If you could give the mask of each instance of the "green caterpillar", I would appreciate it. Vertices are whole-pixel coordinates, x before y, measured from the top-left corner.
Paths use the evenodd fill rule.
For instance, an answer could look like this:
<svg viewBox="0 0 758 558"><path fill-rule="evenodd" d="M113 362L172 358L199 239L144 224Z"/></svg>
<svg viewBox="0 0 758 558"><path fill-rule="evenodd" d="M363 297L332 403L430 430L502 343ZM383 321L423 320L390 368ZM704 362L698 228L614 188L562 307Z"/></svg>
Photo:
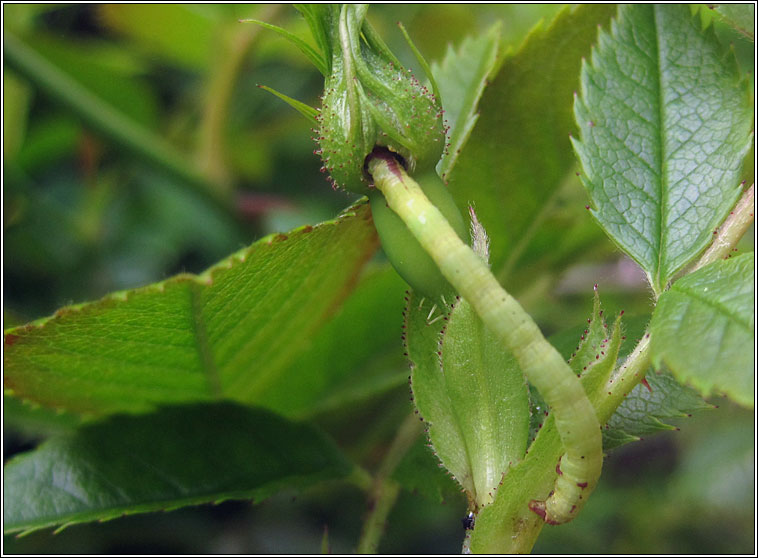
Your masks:
<svg viewBox="0 0 758 558"><path fill-rule="evenodd" d="M385 253L397 272L414 290L431 299L436 299L447 294L454 294L455 290L445 278L431 257L422 247L397 214L389 208L382 193L376 189L370 189L369 194L373 220ZM440 178L435 173L427 173L417 181L427 197L442 213L462 240L466 238L467 231L463 219L448 190Z"/></svg>
<svg viewBox="0 0 758 558"><path fill-rule="evenodd" d="M559 353L544 337L535 323L514 298L504 291L480 257L460 239L439 210L430 201L415 181L407 175L394 157L386 153L377 153L368 161L368 169L392 211L396 212L420 244L430 255L445 277L474 308L487 327L496 334L514 355L527 379L536 387L552 410L565 452L556 467L557 477L553 491L545 501L533 500L528 507L550 524L566 523L576 516L597 483L602 465L602 440L599 422L594 409L578 379Z"/></svg>

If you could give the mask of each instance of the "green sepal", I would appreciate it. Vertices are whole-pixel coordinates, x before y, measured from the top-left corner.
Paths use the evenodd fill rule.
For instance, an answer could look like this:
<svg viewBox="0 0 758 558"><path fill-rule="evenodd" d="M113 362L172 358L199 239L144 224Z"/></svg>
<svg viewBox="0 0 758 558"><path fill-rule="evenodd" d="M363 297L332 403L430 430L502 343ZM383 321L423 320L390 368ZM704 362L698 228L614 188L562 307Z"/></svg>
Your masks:
<svg viewBox="0 0 758 558"><path fill-rule="evenodd" d="M412 370L411 383L414 403L427 428L427 433L435 455L467 494L471 510L478 510L491 502L499 484L511 466L523 458L529 434L529 400L526 382L511 353L503 349L502 343L486 328L469 304L463 299L457 299L452 307L435 304L415 294L408 294L405 315L405 339Z"/></svg>
<svg viewBox="0 0 758 558"><path fill-rule="evenodd" d="M328 75L328 67L325 57L314 49L303 40L292 33L278 26L255 19L254 18L239 20L244 23L254 23L270 30L274 31L286 39L298 48L316 67L320 72L324 76Z"/></svg>
<svg viewBox="0 0 758 558"><path fill-rule="evenodd" d="M258 87L274 95L288 104L304 116L312 123L316 123L317 121L318 111L314 108L308 105L290 97L275 90L274 89L264 85L259 85Z"/></svg>
<svg viewBox="0 0 758 558"><path fill-rule="evenodd" d="M621 330L621 315L617 316L613 328L610 329L605 321L597 287L595 287L592 317L588 319L588 326L581 335L579 344L569 360L569 364L574 372L582 379L582 384L594 404L603 394L599 392L609 379L618 359L622 339Z"/></svg>
<svg viewBox="0 0 758 558"><path fill-rule="evenodd" d="M323 55L327 70L323 75L328 75L331 71L331 62L332 54L331 37L333 37L336 31L339 6L334 4L293 4L294 8L298 10L304 18L308 24L312 34Z"/></svg>

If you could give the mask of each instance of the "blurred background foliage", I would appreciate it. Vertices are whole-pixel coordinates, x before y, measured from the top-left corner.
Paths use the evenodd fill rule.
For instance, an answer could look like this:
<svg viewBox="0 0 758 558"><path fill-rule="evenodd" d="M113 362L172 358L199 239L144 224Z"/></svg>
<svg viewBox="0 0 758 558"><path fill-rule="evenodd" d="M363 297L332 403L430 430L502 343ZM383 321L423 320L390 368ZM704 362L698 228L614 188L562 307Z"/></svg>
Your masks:
<svg viewBox="0 0 758 558"><path fill-rule="evenodd" d="M3 328L46 316L62 305L96 299L111 291L141 286L184 271L196 273L265 234L332 218L352 200L344 192L333 192L320 172L307 120L256 85L264 84L316 107L323 81L299 51L280 36L239 19L256 17L308 38L307 24L290 5L3 4L5 64L3 86ZM592 503L573 524L544 530L535 553L747 553L754 549L754 414L720 400L715 410L681 421L682 432L668 432L612 452ZM4 539L6 553L307 553L318 551L326 527L332 552L350 552L359 536L365 496L354 488L335 484L296 495L285 493L255 507L240 501L72 527L54 535L48 531ZM379 254L368 268L372 283L355 296L374 296L351 311L369 310L375 329L364 327L355 336L387 338L381 353L371 356L371 367L392 372L380 389L346 407L328 405L314 418L353 458L370 468L379 460L410 407L400 346L400 316L403 286ZM502 19L502 54L516 48L539 19L550 20L560 5L375 5L368 17L405 64L417 67L394 22L402 21L428 60L440 60L448 47ZM592 283L601 282L607 309L642 314L650 311L650 298L634 267L609 246L605 251L582 258L560 276L536 277L517 294L548 333L579 323L591 310ZM392 514L380 550L389 553L456 553L462 541L463 498L451 485L441 506L421 485L415 494L404 493ZM74 418L33 413L12 401L5 401L4 458L30 448L47 435L73 427ZM741 63L752 69L752 43L719 27L720 37L735 44ZM46 63L35 80L21 61L28 54ZM335 358L358 367L347 346L343 355L322 355L325 367ZM76 85L68 99L56 76ZM430 462L424 446L418 445L419 460ZM584 199L576 180L577 203Z"/></svg>

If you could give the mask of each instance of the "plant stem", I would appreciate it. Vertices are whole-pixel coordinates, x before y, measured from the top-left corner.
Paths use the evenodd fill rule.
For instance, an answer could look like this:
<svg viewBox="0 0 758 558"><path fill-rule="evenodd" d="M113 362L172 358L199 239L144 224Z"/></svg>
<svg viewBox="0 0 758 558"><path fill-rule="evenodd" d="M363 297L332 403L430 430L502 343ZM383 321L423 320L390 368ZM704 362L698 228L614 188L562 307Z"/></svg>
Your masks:
<svg viewBox="0 0 758 558"><path fill-rule="evenodd" d="M643 380L650 367L651 360L650 351L650 334L645 332L635 348L627 357L623 364L618 368L607 382L604 390L599 393L599 401L596 402L598 417L603 425L607 422L633 388Z"/></svg>
<svg viewBox="0 0 758 558"><path fill-rule="evenodd" d="M368 161L368 169L374 180L374 184L383 194L390 208L396 212L452 285L472 306L485 324L514 355L527 378L538 390L551 408L565 453L560 462L562 474L557 477L554 492L542 510L547 521L562 522L570 520L577 512L597 482L602 464L602 437L596 413L579 380L555 348L546 340L533 320L499 284L487 266L457 235L442 214L426 197L417 183L410 178L390 154L378 154ZM584 491L576 498L580 485Z"/></svg>
<svg viewBox="0 0 758 558"><path fill-rule="evenodd" d="M142 127L103 100L52 64L17 37L5 30L3 42L5 59L9 66L28 79L50 97L62 103L82 118L85 123L133 153L167 171L211 200L216 205L228 212L232 201L226 197L203 175L190 158L185 156L163 139Z"/></svg>
<svg viewBox="0 0 758 558"><path fill-rule="evenodd" d="M234 86L246 55L260 35L261 27L244 25L235 22L234 27L221 35L220 39L222 47L209 79L200 130L200 139L197 150L198 168L228 195L231 188L231 177L224 158L225 149L225 127L227 122L230 102ZM282 5L269 5L261 15L262 20L273 21L281 10Z"/></svg>
<svg viewBox="0 0 758 558"><path fill-rule="evenodd" d="M369 472L356 464L347 479L347 481L363 491L368 492L373 487L373 478Z"/></svg>
<svg viewBox="0 0 758 558"><path fill-rule="evenodd" d="M754 221L754 183L744 193L725 221L715 232L713 241L700 258L688 272L694 271L712 262L728 257L736 245Z"/></svg>
<svg viewBox="0 0 758 558"><path fill-rule="evenodd" d="M384 479L381 485L372 491L368 516L365 521L358 545L356 549L356 554L377 554L378 544L384 532L387 518L399 495L400 487L398 483L389 479Z"/></svg>
<svg viewBox="0 0 758 558"><path fill-rule="evenodd" d="M356 552L360 554L377 554L379 541L384 531L388 515L395 503L399 494L400 488L399 484L391 479L390 477L402 459L421 433L421 427L418 418L412 413L402 423L375 477L369 496L369 511L358 543Z"/></svg>

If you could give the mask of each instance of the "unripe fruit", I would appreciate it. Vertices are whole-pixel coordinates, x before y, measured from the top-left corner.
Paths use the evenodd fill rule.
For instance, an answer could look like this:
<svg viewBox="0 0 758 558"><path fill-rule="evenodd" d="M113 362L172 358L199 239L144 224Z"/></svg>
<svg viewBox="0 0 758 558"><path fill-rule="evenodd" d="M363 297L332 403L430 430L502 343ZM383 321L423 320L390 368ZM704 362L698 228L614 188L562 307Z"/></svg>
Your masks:
<svg viewBox="0 0 758 558"><path fill-rule="evenodd" d="M408 171L416 175L433 169L443 152L445 141L441 102L407 70L383 47L368 42L363 33L365 6L348 4L341 7L338 26L332 38L330 72L326 79L319 117L318 143L324 171L328 172L335 187L362 194L369 194L370 178L364 173L364 161L376 146L382 146L401 156Z"/></svg>

